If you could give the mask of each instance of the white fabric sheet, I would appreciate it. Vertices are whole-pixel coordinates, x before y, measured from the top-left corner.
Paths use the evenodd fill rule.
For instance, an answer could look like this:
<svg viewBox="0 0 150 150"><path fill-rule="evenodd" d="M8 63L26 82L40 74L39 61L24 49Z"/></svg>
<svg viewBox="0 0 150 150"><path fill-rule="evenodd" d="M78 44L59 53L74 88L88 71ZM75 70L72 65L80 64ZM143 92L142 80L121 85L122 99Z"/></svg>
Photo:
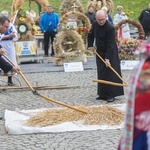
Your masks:
<svg viewBox="0 0 150 150"><path fill-rule="evenodd" d="M101 130L112 129L118 129L123 127L123 122L119 125L118 126L100 125L83 125L81 121L70 122L66 122L56 125L44 127L29 127L24 125L27 119L29 119L31 115L35 114L36 113L47 109L26 110L22 110L16 109L15 111L5 110L5 124L6 130L7 130L9 134L28 134L37 133L41 133L52 132L50 133L59 132L76 131L81 131L94 130L103 129ZM119 104L117 105L111 105L121 110L125 110L125 104Z"/></svg>

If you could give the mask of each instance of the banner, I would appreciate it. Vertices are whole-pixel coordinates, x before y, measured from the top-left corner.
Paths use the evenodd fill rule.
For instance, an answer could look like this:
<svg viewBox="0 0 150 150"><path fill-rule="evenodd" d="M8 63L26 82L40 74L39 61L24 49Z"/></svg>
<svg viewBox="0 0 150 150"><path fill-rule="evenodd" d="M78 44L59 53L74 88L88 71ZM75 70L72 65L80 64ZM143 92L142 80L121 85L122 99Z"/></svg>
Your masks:
<svg viewBox="0 0 150 150"><path fill-rule="evenodd" d="M36 42L34 41L22 41L20 42L15 42L15 47L16 53L18 56L31 55L36 55Z"/></svg>

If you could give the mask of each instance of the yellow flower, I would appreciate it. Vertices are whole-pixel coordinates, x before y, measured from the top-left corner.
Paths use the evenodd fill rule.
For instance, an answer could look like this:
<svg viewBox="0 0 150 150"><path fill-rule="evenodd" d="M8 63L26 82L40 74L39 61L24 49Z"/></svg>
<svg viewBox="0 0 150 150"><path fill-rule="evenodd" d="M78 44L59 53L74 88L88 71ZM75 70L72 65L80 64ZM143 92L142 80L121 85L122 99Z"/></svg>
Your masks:
<svg viewBox="0 0 150 150"><path fill-rule="evenodd" d="M26 18L20 17L19 20L23 22L25 19Z"/></svg>
<svg viewBox="0 0 150 150"><path fill-rule="evenodd" d="M35 31L36 29L36 25L33 25L32 27Z"/></svg>

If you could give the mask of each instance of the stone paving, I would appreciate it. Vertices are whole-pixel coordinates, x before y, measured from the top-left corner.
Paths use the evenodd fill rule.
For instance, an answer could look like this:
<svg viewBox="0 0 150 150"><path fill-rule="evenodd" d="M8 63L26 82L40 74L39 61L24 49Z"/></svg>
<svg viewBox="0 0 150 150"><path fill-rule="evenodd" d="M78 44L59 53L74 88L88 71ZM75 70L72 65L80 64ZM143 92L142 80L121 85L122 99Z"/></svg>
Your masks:
<svg viewBox="0 0 150 150"><path fill-rule="evenodd" d="M75 150L116 150L118 143L122 130L107 130L85 131L72 132L54 133L33 134L25 135L9 135L5 128L5 123L4 119L0 121L0 150L22 150L26 149L31 150ZM78 88L58 89L53 89L37 90L41 93L51 98L55 99L73 106L78 105L92 105L109 104L107 105L116 104L121 104L125 103L125 96L120 96L116 101L112 103L107 103L106 101L98 100L94 100L97 96L97 87L96 83L92 82L93 79L97 79L97 75L95 67L89 69L87 68L81 72L72 72L68 73L61 71L63 70L58 71L46 72L38 72L40 71L35 72L27 71L26 66L21 65L22 70L25 74L25 76L32 86L37 84L40 85L56 85L79 86ZM62 106L52 103L35 95L33 95L31 91L27 89L27 90L0 90L1 97L0 104L0 115L3 116L6 109L11 110L15 110L16 108L28 110L29 109L45 108L58 107L62 107ZM128 82L130 71L122 71L123 78ZM13 76L20 81L22 86L26 85L20 75ZM6 82L0 82L1 86L5 86ZM6 77L1 76L1 80L6 80ZM36 66L38 65L34 64L34 68L39 68ZM17 84L18 81L15 78L14 80ZM29 71L30 66L27 66Z"/></svg>

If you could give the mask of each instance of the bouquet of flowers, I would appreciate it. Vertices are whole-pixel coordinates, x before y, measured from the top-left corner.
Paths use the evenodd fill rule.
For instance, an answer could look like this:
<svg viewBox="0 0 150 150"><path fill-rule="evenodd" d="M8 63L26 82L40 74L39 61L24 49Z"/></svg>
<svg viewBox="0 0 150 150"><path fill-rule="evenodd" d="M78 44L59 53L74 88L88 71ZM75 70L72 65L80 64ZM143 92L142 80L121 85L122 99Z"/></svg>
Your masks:
<svg viewBox="0 0 150 150"><path fill-rule="evenodd" d="M141 40L135 39L119 39L118 42L118 51L120 60L135 60L136 55L135 54L136 50L137 51L141 44Z"/></svg>

